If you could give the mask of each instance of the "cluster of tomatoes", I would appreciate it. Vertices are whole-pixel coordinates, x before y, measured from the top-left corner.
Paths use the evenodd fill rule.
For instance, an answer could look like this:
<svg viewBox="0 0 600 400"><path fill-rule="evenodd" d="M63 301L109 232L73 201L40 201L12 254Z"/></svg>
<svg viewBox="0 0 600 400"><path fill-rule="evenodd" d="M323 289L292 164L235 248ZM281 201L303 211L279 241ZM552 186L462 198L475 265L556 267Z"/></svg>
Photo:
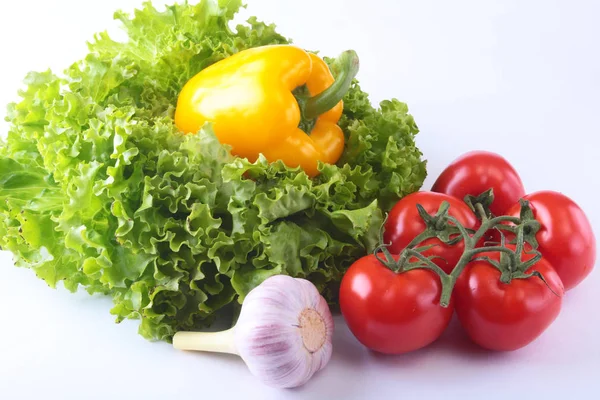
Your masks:
<svg viewBox="0 0 600 400"><path fill-rule="evenodd" d="M446 329L455 311L461 326L474 343L491 350L510 351L524 347L540 336L552 323L560 312L564 293L576 286L588 276L594 266L596 258L596 244L592 229L586 215L574 201L559 192L547 191L526 194L521 178L507 160L497 154L479 151L465 154L446 168L438 178L431 190L418 192L401 199L390 212L384 226L384 243L395 261L409 244L427 229L426 222L418 209L418 205L428 213L434 215L445 201L449 205L448 214L471 232L483 226L473 209L464 199L492 190L493 200L488 209L490 216L505 216L522 218L523 203L538 223L535 231L527 232L534 240L519 246L518 260L524 265L538 254L535 263L513 279L500 268L502 257L497 244L515 250L496 229L486 233L486 239L476 243L483 251L452 273L465 251L465 240L445 241L437 237L429 237L419 244L425 250L421 253L444 272L437 273L431 268L413 268L397 271L387 265L374 253L356 261L345 274L340 287L340 307L349 329L362 344L376 352L398 354L417 350L434 342ZM449 305L440 304L444 284L453 274L455 279Z"/></svg>

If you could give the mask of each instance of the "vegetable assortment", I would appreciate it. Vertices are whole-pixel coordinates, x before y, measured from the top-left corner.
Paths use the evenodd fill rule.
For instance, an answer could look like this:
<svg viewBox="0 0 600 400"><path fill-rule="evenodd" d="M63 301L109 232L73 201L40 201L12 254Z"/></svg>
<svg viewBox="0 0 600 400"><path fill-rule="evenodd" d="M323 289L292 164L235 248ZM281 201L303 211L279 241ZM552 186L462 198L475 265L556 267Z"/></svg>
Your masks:
<svg viewBox="0 0 600 400"><path fill-rule="evenodd" d="M139 333L148 339L172 341L175 349L239 354L253 374L270 386L285 388L300 386L328 364L332 354L333 318L329 307L338 305L350 330L365 347L381 353L398 354L418 350L438 340L455 314L472 342L489 350L512 351L528 345L542 334L560 314L564 294L587 278L596 261L596 242L589 222L578 204L561 193L546 191L528 194L515 168L499 154L480 151L467 153L446 167L429 191L421 191L427 166L414 140L419 130L406 105L393 98L374 108L356 80L359 67L358 55L350 49L334 60L303 50L254 17L232 30L229 24L242 5L239 0L201 0L197 5L177 4L158 12L149 2L132 17L117 11L129 39L118 43L102 32L89 46L89 54L58 76L49 71L28 74L21 101L8 106L10 129L6 141L0 141L0 247L13 253L16 266L29 268L50 285L112 296L117 320L140 319ZM219 318L239 311L234 328L216 333L199 332Z"/></svg>

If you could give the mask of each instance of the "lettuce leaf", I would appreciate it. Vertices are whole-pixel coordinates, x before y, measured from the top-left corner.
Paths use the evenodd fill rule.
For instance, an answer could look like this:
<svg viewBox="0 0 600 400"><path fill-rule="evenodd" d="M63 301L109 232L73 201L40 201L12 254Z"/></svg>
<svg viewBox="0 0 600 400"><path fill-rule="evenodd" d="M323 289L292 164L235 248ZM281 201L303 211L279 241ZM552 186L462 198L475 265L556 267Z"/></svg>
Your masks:
<svg viewBox="0 0 600 400"><path fill-rule="evenodd" d="M290 43L271 26L252 19L232 29L229 24L242 5L238 0L203 0L197 4L177 4L160 11L147 3L131 17L119 11L115 14L130 39L117 43L102 32L89 45L89 54L58 76L49 71L28 73L20 102L8 105L10 128L6 140L0 143L0 247L13 253L16 266L30 268L53 288L60 282L72 292L80 289L112 296L116 320L140 319L140 334L151 340L169 340L176 331L207 327L232 304L241 303L247 293L270 275L283 274L310 279L332 304L336 303L340 278L351 263L374 248L385 211L398 199L420 188L426 176L426 164L413 139L419 130L405 104L393 99L374 108L356 81L345 99L345 111L340 123L348 139L343 157L337 165L320 165L321 174L315 179L280 162L269 163L262 157L253 163L231 155L228 147L219 143L208 124L196 135L181 135L174 126L173 115L178 93L187 80L207 66L244 49L262 45Z"/></svg>

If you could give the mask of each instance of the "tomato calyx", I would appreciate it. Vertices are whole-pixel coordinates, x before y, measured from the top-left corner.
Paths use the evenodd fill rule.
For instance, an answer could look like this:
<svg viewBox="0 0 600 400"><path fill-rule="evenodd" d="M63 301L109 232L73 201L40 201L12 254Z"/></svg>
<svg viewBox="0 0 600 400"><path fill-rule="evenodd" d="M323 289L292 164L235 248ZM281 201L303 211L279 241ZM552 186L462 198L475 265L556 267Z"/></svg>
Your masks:
<svg viewBox="0 0 600 400"><path fill-rule="evenodd" d="M439 245L433 244L424 246L416 247L421 243L429 239L435 238L439 239L442 243L449 245L454 245L462 240L459 228L450 224L450 217L449 213L450 205L447 201L443 201L435 214L429 214L421 204L417 204L416 207L419 215L425 223L426 228L419 234L406 246L406 250L400 254L397 260L393 257L388 248L391 245L384 242L384 230L389 215L386 214L380 231L379 240L380 245L376 247L373 253L377 260L395 273L399 273L418 268L433 269L436 273L440 272L444 273L442 269L433 263L432 260L437 259L443 259L443 257L437 256L424 257L423 253L430 249ZM461 226L463 230L472 231ZM381 252L385 258L380 257Z"/></svg>
<svg viewBox="0 0 600 400"><path fill-rule="evenodd" d="M528 252L525 250L523 233L524 229L524 224L519 225L516 242L516 247L514 251L500 251L499 262L487 256L477 257L471 261L485 261L501 272L500 282L508 284L514 279L525 279L538 275L534 272L526 274L526 271L536 264L542 257L541 253L535 250ZM506 248L506 237L502 235L500 247ZM524 262L522 259L523 254L535 255L530 259ZM483 248L488 250L490 248Z"/></svg>
<svg viewBox="0 0 600 400"><path fill-rule="evenodd" d="M417 209L421 217L425 222L426 226L425 230L418 235L407 245L406 249L395 259L388 248L391 244L384 242L384 229L389 216L386 212L379 234L379 245L374 249L373 254L379 262L395 273L400 273L418 268L430 268L430 263L434 268L435 272L445 273L441 268L431 262L431 260L443 257L435 256L425 257L422 253L436 246L435 244L417 247L418 244L428 239L436 237L440 234L445 238L447 238L446 244L455 244L461 239L460 235L454 239L450 239L450 235L454 230L448 224L448 211L450 206L447 202L443 202L435 216L430 214L419 204L417 204ZM411 261L414 257L419 261ZM424 263L423 259L426 259L429 263ZM379 257L381 252L384 258Z"/></svg>
<svg viewBox="0 0 600 400"><path fill-rule="evenodd" d="M429 245L416 248L408 248L404 250L396 260L386 246L379 246L373 253L379 262L395 273L401 273L420 268L423 269L429 269L439 274L445 274L443 270L432 262L432 260L439 257L434 256L426 257L422 253L437 245ZM382 252L385 258L379 257Z"/></svg>
<svg viewBox="0 0 600 400"><path fill-rule="evenodd" d="M435 215L429 214L421 204L416 205L419 216L422 218L427 228L419 235L413 239L407 247L411 247L412 244L417 244L429 238L437 238L444 243L452 245L456 243L460 240L458 228L449 224L449 213L450 205L447 201L443 201Z"/></svg>
<svg viewBox="0 0 600 400"><path fill-rule="evenodd" d="M537 269L528 273L526 272L542 259L542 253L534 249L528 251L524 248L526 243L524 232L529 221L525 221L519 225L517 231L516 247L514 251L500 252L499 261L495 260L488 256L476 257L471 261L484 261L491 265L501 272L499 281L505 284L509 284L516 279L527 279L536 277L544 283L554 295L561 296L553 290L544 277ZM522 257L524 254L533 255L530 259L524 261ZM504 235L502 237L501 246L504 247L506 243Z"/></svg>
<svg viewBox="0 0 600 400"><path fill-rule="evenodd" d="M510 224L506 225L506 224L496 226L495 229L499 230L502 236L502 231L510 232L514 238L516 236L521 225L523 229L522 233L524 242L531 246L532 249L537 250L539 246L536 236L541 228L540 222L535 218L531 204L528 200L520 199L519 204L520 206L519 225ZM508 243L513 244L518 244L517 239L513 239Z"/></svg>
<svg viewBox="0 0 600 400"><path fill-rule="evenodd" d="M520 219L522 224L524 224L523 234L525 242L529 244L532 248L537 250L539 246L536 236L541 227L540 221L537 221L535 217L529 201L522 198L519 202L521 207L520 214Z"/></svg>
<svg viewBox="0 0 600 400"><path fill-rule="evenodd" d="M387 248L389 246L384 243L374 250L373 254L378 261L393 272L399 274L418 269L425 269L430 270L439 276L442 287L442 291L447 290L451 291L454 286L451 275L449 275L431 260L442 257L433 256L427 257L422 253L437 245L430 245L412 248L408 247L404 249L396 260ZM449 306L449 301L445 304L440 304L445 308ZM381 251L385 258L381 258L379 254Z"/></svg>
<svg viewBox="0 0 600 400"><path fill-rule="evenodd" d="M469 207L477 217L480 221L485 217L489 218L493 218L494 216L491 210L491 206L495 200L493 188L490 189L476 196L470 195L466 195L463 200Z"/></svg>

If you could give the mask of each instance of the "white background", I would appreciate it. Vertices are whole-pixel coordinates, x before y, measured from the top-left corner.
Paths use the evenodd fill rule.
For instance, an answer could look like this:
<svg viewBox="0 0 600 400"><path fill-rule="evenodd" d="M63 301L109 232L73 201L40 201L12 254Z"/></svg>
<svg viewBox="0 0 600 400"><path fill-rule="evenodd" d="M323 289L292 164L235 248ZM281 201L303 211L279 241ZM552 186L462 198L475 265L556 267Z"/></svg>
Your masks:
<svg viewBox="0 0 600 400"><path fill-rule="evenodd" d="M600 1L437 1L249 0L245 16L253 15L278 25L280 31L301 46L334 56L348 47L358 51L363 65L359 75L363 89L371 93L373 102L394 96L407 102L421 130L417 141L429 162L426 190L445 165L466 150L485 149L499 152L508 158L520 172L528 190L554 189L568 194L584 208L600 236L600 163L599 158L600 63L598 41L600 37ZM281 391L264 387L249 374L241 360L234 357L176 352L165 343L149 343L136 334L137 323L114 324L108 299L50 289L30 271L13 268L9 254L0 254L0 399L172 399L185 398L292 399L477 398L600 398L600 273L597 268L581 286L568 293L559 319L537 342L522 350L507 354L489 354L469 344L455 323L437 343L422 351L400 357L379 357L363 349L337 317L333 361L301 390ZM114 9L133 10L142 0L68 1L24 0L0 2L0 104L14 100L25 72L50 67L57 72L85 54L85 43L96 31L115 30Z"/></svg>

